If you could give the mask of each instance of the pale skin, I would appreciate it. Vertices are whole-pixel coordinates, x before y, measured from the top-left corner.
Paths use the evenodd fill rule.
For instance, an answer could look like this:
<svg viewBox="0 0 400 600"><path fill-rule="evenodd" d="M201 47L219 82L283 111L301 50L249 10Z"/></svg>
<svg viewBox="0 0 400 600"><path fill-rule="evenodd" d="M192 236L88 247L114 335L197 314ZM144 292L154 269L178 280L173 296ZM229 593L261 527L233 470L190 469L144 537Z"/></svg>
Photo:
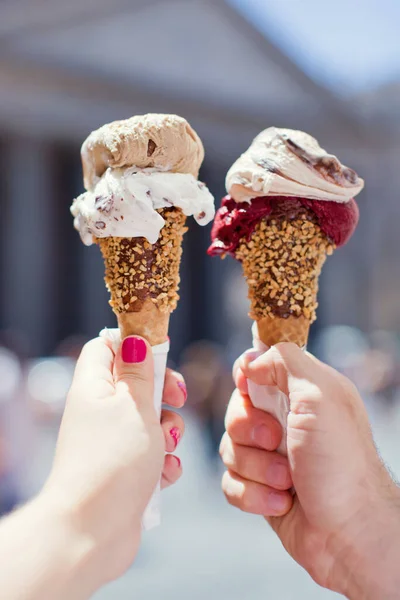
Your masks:
<svg viewBox="0 0 400 600"><path fill-rule="evenodd" d="M287 551L322 586L343 594L352 600L388 600L399 598L400 592L400 491L383 465L375 448L365 408L355 386L346 378L293 344L279 344L257 358L255 353L246 353L235 363L234 374L236 388L229 405L226 418L226 432L221 443L221 456L227 469L223 478L223 490L230 503L247 512L263 515L274 529ZM248 396L247 378L261 385L276 386L288 396L290 401L287 436L288 458L276 453L282 434L280 424L266 413L253 407ZM295 495L290 491L293 485L296 491Z"/></svg>
<svg viewBox="0 0 400 600"><path fill-rule="evenodd" d="M109 340L97 338L85 346L79 359L61 426L53 468L46 485L38 497L0 523L0 596L9 600L85 600L104 584L122 575L135 559L141 537L141 521L145 508L160 477L163 488L177 481L181 474L180 460L172 454L165 455L165 451L173 452L184 431L184 424L180 415L165 409L160 422L153 406L153 364L151 351L148 345L145 359L139 363L123 363L120 349L115 356ZM183 377L167 369L163 401L176 409L184 405L185 397Z"/></svg>

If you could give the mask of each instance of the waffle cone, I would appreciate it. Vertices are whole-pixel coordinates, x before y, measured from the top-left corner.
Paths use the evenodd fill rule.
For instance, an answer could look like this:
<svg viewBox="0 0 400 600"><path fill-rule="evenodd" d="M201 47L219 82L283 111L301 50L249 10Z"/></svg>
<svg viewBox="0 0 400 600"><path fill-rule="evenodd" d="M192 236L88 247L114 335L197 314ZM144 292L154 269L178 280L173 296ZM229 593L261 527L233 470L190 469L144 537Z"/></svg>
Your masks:
<svg viewBox="0 0 400 600"><path fill-rule="evenodd" d="M308 338L311 321L303 317L289 317L285 319L266 317L257 321L258 334L259 338L266 346L270 347L280 342L291 342L296 344L301 348L306 346Z"/></svg>
<svg viewBox="0 0 400 600"><path fill-rule="evenodd" d="M316 318L318 279L327 255L332 253L333 247L319 226L313 213L305 208L292 218L280 217L263 220L257 225L249 241L244 239L236 252L236 256L242 263L244 274L248 284L249 296L251 303L250 317L257 321L260 339L268 346L281 342L293 342L302 347L306 345L310 326Z"/></svg>
<svg viewBox="0 0 400 600"><path fill-rule="evenodd" d="M126 312L117 314L118 325L121 333L121 340L130 335L138 335L146 339L153 346L165 342L168 336L168 331L170 312L161 312L158 308L150 299L146 299L140 311L134 312Z"/></svg>
<svg viewBox="0 0 400 600"><path fill-rule="evenodd" d="M170 314L176 307L179 297L178 292L180 280L179 271L182 253L183 236L186 230L185 223L186 218L180 209L172 208L159 211L166 222L156 243L152 245L144 238L102 238L97 240L105 262L105 281L110 294L110 304L117 317L122 338L134 334L144 336L152 346L161 343L167 339Z"/></svg>

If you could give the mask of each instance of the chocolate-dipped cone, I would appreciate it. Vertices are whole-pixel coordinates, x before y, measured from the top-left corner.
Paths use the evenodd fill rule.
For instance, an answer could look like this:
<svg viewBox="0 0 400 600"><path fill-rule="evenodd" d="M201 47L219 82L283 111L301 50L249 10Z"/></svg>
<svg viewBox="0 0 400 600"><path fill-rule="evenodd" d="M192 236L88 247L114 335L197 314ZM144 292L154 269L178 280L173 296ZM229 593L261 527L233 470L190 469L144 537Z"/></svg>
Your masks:
<svg viewBox="0 0 400 600"><path fill-rule="evenodd" d="M128 335L140 335L146 338L152 346L166 341L168 334L168 325L171 312L176 308L179 297L178 292L180 280L179 271L182 253L183 234L188 230L185 226L186 217L180 209L172 208L159 211L165 220L165 225L161 230L159 240L153 246L144 238L119 238L113 237L98 239L105 263L105 282L111 296L110 304L117 317L122 339Z"/></svg>
<svg viewBox="0 0 400 600"><path fill-rule="evenodd" d="M276 216L272 214L258 223L249 240L243 239L235 253L235 257L241 261L245 277L247 281L251 303L250 317L257 322L259 337L268 347L280 342L293 342L302 347L306 345L310 326L316 318L318 279L327 255L333 252L334 247L320 228L313 212L304 208L295 215Z"/></svg>

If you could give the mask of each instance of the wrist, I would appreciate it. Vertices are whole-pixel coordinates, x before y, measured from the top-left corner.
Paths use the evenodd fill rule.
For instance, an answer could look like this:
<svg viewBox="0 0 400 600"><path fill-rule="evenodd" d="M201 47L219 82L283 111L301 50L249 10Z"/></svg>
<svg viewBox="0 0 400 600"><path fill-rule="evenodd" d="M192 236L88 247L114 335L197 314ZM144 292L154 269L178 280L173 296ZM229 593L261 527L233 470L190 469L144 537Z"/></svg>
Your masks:
<svg viewBox="0 0 400 600"><path fill-rule="evenodd" d="M124 574L128 567L132 564L140 545L142 528L141 523L141 515L131 515L128 528L126 515L115 511L114 504L108 496L104 499L101 494L93 494L88 490L84 493L75 490L75 494L70 488L67 493L65 486L59 486L53 480L49 480L42 494L44 504L52 507L51 512L57 520L61 520L61 527L66 531L66 535L70 538L71 550L69 557L72 567L73 577L82 585L92 593L100 587ZM110 556L120 557L110 561Z"/></svg>
<svg viewBox="0 0 400 600"><path fill-rule="evenodd" d="M386 498L380 497L376 503L372 502L366 503L366 509L352 525L340 542L341 549L337 556L332 574L332 584L331 589L342 594L350 600L374 600L378 598L382 600L394 600L398 597L400 586L400 572L398 566L398 559L400 552L400 489L395 484L391 483L390 487L380 491Z"/></svg>
<svg viewBox="0 0 400 600"><path fill-rule="evenodd" d="M27 514L28 519L33 522L36 534L39 530L41 538L46 541L44 545L48 549L49 563L53 571L54 588L56 592L54 597L62 599L73 598L79 600L89 598L100 586L102 582L97 580L94 566L95 544L89 536L83 535L76 525L73 513L60 503L58 503L56 498L44 491L23 509Z"/></svg>

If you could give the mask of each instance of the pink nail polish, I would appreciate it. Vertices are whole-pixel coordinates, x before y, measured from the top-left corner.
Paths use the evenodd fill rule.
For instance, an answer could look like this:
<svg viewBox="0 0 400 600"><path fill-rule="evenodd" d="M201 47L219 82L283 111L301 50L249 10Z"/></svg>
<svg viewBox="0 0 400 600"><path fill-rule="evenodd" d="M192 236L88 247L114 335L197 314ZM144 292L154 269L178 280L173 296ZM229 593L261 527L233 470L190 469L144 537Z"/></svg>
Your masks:
<svg viewBox="0 0 400 600"><path fill-rule="evenodd" d="M187 396L187 388L185 383L180 381L178 382L177 383L178 387L180 388L183 393L184 397L184 402L186 402Z"/></svg>
<svg viewBox="0 0 400 600"><path fill-rule="evenodd" d="M121 351L122 360L126 363L140 363L144 361L146 357L147 351L146 344L143 339L135 337L128 337L123 341Z"/></svg>
<svg viewBox="0 0 400 600"><path fill-rule="evenodd" d="M178 456L173 455L173 457L176 461L179 468L181 465L181 461Z"/></svg>
<svg viewBox="0 0 400 600"><path fill-rule="evenodd" d="M177 427L173 427L170 431L170 436L173 438L174 442L174 449L176 448L181 438L181 434L179 429Z"/></svg>

